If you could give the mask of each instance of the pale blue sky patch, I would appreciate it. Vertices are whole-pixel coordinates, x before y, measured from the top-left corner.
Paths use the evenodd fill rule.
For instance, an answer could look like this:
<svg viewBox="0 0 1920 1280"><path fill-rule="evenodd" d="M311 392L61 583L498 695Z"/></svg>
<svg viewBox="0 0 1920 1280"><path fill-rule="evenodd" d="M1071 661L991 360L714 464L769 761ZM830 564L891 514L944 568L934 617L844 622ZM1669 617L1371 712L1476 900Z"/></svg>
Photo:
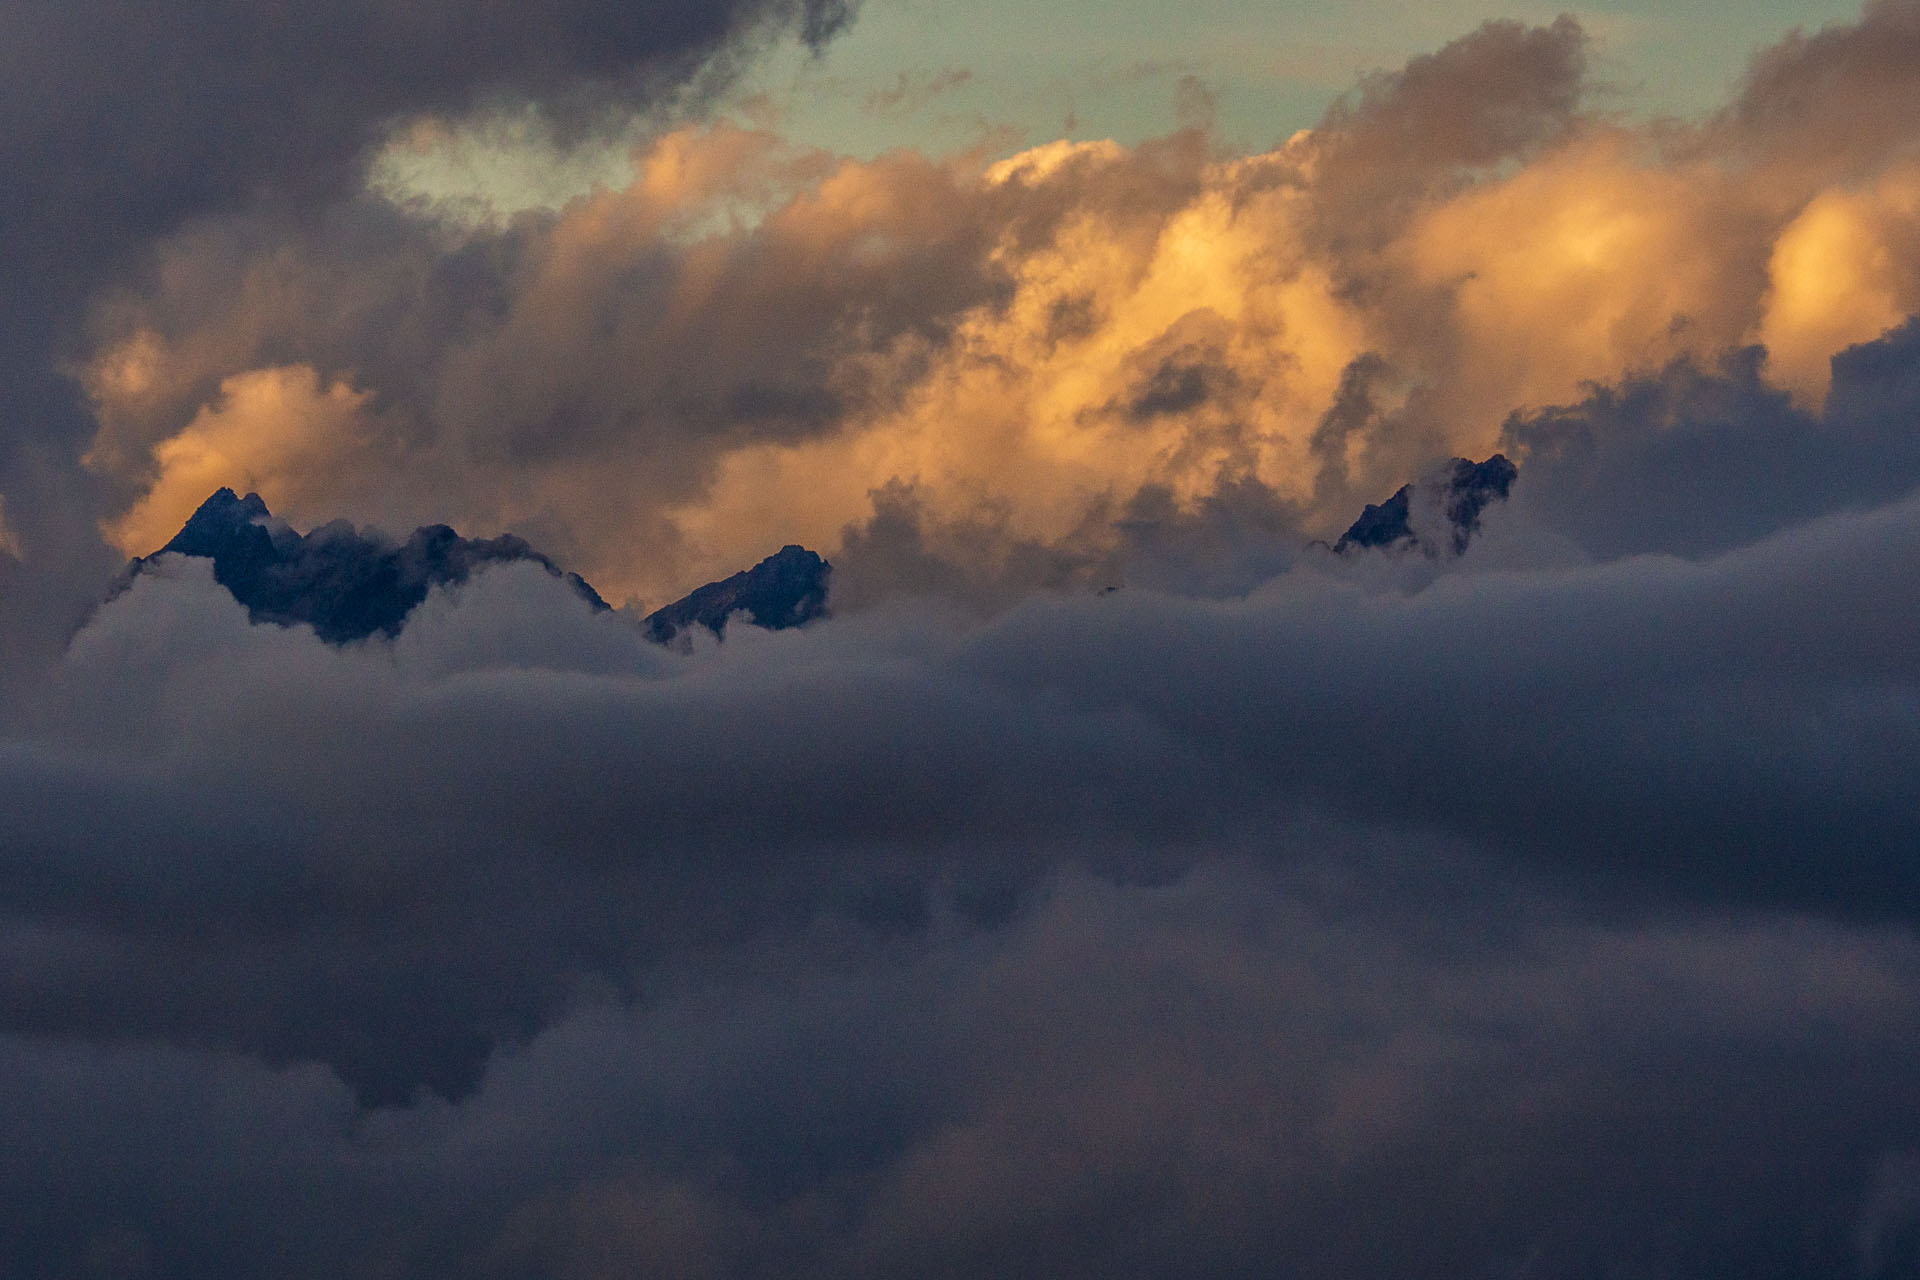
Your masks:
<svg viewBox="0 0 1920 1280"><path fill-rule="evenodd" d="M1545 24L1562 12L1548 4L1355 0L1335 6L1295 0L1105 0L1038 6L1010 0L868 0L850 30L817 55L794 43L771 50L721 101L719 112L747 126L777 131L794 144L865 159L896 146L945 153L979 147L1002 153L1060 137L1136 142L1193 121L1196 85L1211 95L1211 123L1227 147L1266 150L1317 120L1332 101L1367 74L1396 67L1496 17ZM404 131L378 156L370 172L371 189L458 228L493 226L527 209L555 208L597 186L622 186L633 178L632 147L661 122L637 122L631 134L560 147L536 110L453 125L429 123ZM1752 53L1790 31L1856 18L1858 6L1845 0L1720 4L1705 0L1597 0L1572 11L1592 38L1595 107L1638 117L1701 115L1727 100Z"/></svg>
<svg viewBox="0 0 1920 1280"><path fill-rule="evenodd" d="M782 49L756 67L731 97L736 109L771 113L796 140L861 156L904 145L948 150L1016 130L1031 144L1059 136L1137 141L1173 127L1181 78L1197 75L1215 91L1222 139L1238 149L1264 149L1315 122L1331 100L1368 72L1391 69L1496 17L1546 24L1564 10L1543 4L1361 0L1331 6L1296 0L1108 0L1035 6L1011 0L869 0L852 29L816 59L799 49ZM1727 99L1751 53L1797 26L1812 28L1857 17L1858 5L1845 0L1726 4L1700 0L1602 0L1571 10L1594 39L1594 76L1619 92L1605 105L1639 115L1699 115ZM904 74L921 79L967 73L910 114L874 112L869 100Z"/></svg>
<svg viewBox="0 0 1920 1280"><path fill-rule="evenodd" d="M368 171L368 188L398 204L456 229L497 229L521 211L558 207L597 188L617 189L629 185L637 175L631 149L639 136L599 137L570 147L558 143L548 122L534 106L453 123L427 118L403 127L376 155Z"/></svg>

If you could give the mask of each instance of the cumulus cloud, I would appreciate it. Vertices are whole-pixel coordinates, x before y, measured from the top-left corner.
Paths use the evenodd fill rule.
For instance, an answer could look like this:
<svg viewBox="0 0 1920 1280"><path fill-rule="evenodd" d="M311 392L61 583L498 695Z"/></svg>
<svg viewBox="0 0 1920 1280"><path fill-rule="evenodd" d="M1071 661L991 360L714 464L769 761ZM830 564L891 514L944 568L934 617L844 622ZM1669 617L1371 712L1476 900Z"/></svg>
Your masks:
<svg viewBox="0 0 1920 1280"><path fill-rule="evenodd" d="M1913 127L1920 98L1908 70L1920 52L1920 10L1909 0L1868 0L1858 21L1833 24L1813 33L1799 30L1755 55L1735 100L1711 121L1710 137L1744 156L1782 172L1805 171L1818 182L1867 180L1890 159L1913 153Z"/></svg>
<svg viewBox="0 0 1920 1280"><path fill-rule="evenodd" d="M223 381L218 402L202 410L184 430L162 442L153 452L160 477L139 503L107 531L114 542L131 557L164 545L208 496L233 478L247 491L262 491L277 499L283 491L301 490L313 502L313 480L330 474L328 463L340 453L364 450L366 432L359 419L369 397L338 381L322 390L311 366L258 370Z"/></svg>
<svg viewBox="0 0 1920 1280"><path fill-rule="evenodd" d="M400 527L435 519L526 534L613 592L659 602L797 540L844 564L848 591L862 578L857 549L885 544L911 492L919 550L962 579L1004 566L1003 600L1046 578L1102 586L1141 559L1128 522L1157 504L1196 530L1233 495L1259 492L1301 540L1336 535L1354 511L1445 457L1491 453L1508 418L1579 400L1585 389L1764 344L1761 380L1817 411L1834 354L1888 331L1920 305L1909 157L1891 134L1858 145L1845 172L1797 148L1765 103L1795 93L1834 113L1857 110L1885 68L1855 55L1906 10L1882 4L1855 26L1791 41L1759 57L1735 107L1699 125L1625 126L1586 108L1585 36L1570 18L1540 29L1499 21L1359 86L1312 128L1265 155L1220 155L1198 129L1140 145L1050 143L1002 161L896 152L862 163L794 149L768 134L697 125L642 145L632 182L458 241L362 199L321 228L228 219L169 242L154 276L100 309L84 377L101 427L91 458L128 505L109 525L129 550L143 510L185 506L218 416L233 416L234 380L304 367L378 406L378 424L333 432L329 466L290 465L273 505L316 522L339 514ZM249 439L258 454L300 454L271 430ZM883 594L884 562L865 576Z"/></svg>

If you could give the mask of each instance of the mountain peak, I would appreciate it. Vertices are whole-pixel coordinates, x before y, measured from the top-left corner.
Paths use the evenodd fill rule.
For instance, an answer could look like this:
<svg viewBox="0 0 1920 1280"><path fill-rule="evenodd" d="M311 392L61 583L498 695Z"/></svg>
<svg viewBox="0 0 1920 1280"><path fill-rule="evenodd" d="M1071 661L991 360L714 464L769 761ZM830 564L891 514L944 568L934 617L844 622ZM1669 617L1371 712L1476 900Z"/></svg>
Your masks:
<svg viewBox="0 0 1920 1280"><path fill-rule="evenodd" d="M202 503L173 538L155 554L170 552L213 558L218 550L240 540L252 542L259 538L270 545L273 541L272 533L261 523L270 519L269 509L257 493L250 492L242 499L230 488L222 487Z"/></svg>
<svg viewBox="0 0 1920 1280"><path fill-rule="evenodd" d="M827 613L826 600L831 564L814 552L791 543L753 567L697 589L684 598L649 615L644 623L651 638L662 643L670 642L694 625L701 625L722 637L728 620L735 612L745 611L754 625L772 630L802 625Z"/></svg>
<svg viewBox="0 0 1920 1280"><path fill-rule="evenodd" d="M221 487L206 499L188 520L186 528L196 524L245 522L269 518L270 512L263 499L255 492L248 492L243 499L231 487Z"/></svg>
<svg viewBox="0 0 1920 1280"><path fill-rule="evenodd" d="M444 523L422 526L398 544L340 519L302 534L275 518L259 495L222 487L207 498L168 543L149 557L133 559L123 583L140 573L154 556L170 553L212 559L215 579L246 608L253 622L312 626L321 639L340 645L379 633L394 636L433 586L463 582L483 564L530 560L569 583L596 611L609 608L593 587L513 534L469 540ZM720 636L733 613L744 610L755 626L781 630L825 616L829 563L812 551L791 543L749 569L702 587L649 616L643 624L650 639L667 644L697 624Z"/></svg>
<svg viewBox="0 0 1920 1280"><path fill-rule="evenodd" d="M1419 483L1404 485L1382 504L1369 504L1332 549L1341 555L1359 549L1396 546L1418 547L1431 557L1446 552L1456 556L1463 554L1473 534L1479 531L1481 515L1490 504L1506 499L1519 470L1506 456L1497 453L1480 463L1457 457Z"/></svg>
<svg viewBox="0 0 1920 1280"><path fill-rule="evenodd" d="M246 607L253 622L311 625L321 639L338 644L365 638L377 632L395 636L409 614L434 585L463 582L482 564L529 560L566 581L597 610L608 608L592 587L511 534L484 540L465 539L445 524L421 528L398 546L340 520L302 535L273 518L262 498L251 492L243 498L224 486L205 500L176 535L154 555L172 553L212 559L215 579ZM136 558L129 567L129 576L139 573L150 558Z"/></svg>

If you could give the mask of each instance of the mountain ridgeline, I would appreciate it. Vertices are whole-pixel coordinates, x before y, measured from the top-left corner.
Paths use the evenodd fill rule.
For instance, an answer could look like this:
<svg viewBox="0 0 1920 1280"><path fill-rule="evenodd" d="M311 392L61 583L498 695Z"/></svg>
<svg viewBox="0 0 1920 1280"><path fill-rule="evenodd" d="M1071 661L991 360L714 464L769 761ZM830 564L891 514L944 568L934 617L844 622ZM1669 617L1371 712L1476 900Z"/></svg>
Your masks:
<svg viewBox="0 0 1920 1280"><path fill-rule="evenodd" d="M319 638L338 645L380 633L393 637L434 585L462 583L482 565L530 560L565 581L595 609L606 610L607 603L578 575L567 574L523 540L510 534L482 541L463 538L447 525L422 526L399 545L358 531L346 521L335 521L302 535L273 517L257 493L240 497L223 487L203 503L177 535L154 555L172 553L212 559L215 579L246 607L253 622L312 626ZM128 576L140 573L150 557L133 560Z"/></svg>
<svg viewBox="0 0 1920 1280"><path fill-rule="evenodd" d="M273 517L261 497L222 488L205 501L172 540L152 555L131 561L122 583L143 572L155 557L170 553L211 559L215 579L243 605L254 622L311 626L322 640L341 645L379 634L394 637L434 586L461 584L483 565L530 561L566 583L596 612L610 608L592 586L514 535L469 540L444 524L421 527L399 544L338 520L303 535ZM1457 457L1421 481L1404 486L1382 504L1370 504L1331 549L1342 556L1373 550L1418 550L1430 557L1463 554L1488 506L1507 498L1518 468L1497 453L1481 464ZM648 615L641 624L650 640L684 648L697 626L723 638L729 619L742 612L753 625L771 630L797 627L826 616L831 564L802 546L788 545L751 568L704 586Z"/></svg>
<svg viewBox="0 0 1920 1280"><path fill-rule="evenodd" d="M694 626L704 626L721 637L729 617L742 610L753 624L772 631L800 625L827 614L826 597L831 566L815 553L797 545L789 545L752 568L697 589L684 598L649 615L644 624L650 637L660 643L672 643Z"/></svg>
<svg viewBox="0 0 1920 1280"><path fill-rule="evenodd" d="M418 528L401 544L356 529L346 521L335 521L303 535L273 517L257 493L240 497L225 487L206 500L174 538L152 556L132 560L124 580L129 581L160 555L171 553L211 559L215 579L247 609L252 622L312 626L319 638L338 645L380 634L394 637L433 587L462 583L484 565L528 561L563 580L596 612L610 608L592 586L514 535L468 540L444 524ZM733 611L744 610L756 625L774 629L800 625L824 615L830 565L810 551L791 546L752 569L707 586L649 616L642 624L650 637L665 643L700 625L721 636Z"/></svg>

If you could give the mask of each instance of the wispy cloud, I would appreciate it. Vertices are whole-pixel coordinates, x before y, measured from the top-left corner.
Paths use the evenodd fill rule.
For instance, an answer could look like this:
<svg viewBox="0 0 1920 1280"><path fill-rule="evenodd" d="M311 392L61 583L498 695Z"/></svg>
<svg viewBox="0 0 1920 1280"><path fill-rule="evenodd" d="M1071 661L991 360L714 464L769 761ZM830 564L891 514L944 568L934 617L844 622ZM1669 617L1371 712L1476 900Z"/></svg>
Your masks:
<svg viewBox="0 0 1920 1280"><path fill-rule="evenodd" d="M942 94L967 84L973 79L972 72L965 68L947 68L936 74L900 72L892 84L872 91L864 101L867 112L879 115L909 115L923 109Z"/></svg>

